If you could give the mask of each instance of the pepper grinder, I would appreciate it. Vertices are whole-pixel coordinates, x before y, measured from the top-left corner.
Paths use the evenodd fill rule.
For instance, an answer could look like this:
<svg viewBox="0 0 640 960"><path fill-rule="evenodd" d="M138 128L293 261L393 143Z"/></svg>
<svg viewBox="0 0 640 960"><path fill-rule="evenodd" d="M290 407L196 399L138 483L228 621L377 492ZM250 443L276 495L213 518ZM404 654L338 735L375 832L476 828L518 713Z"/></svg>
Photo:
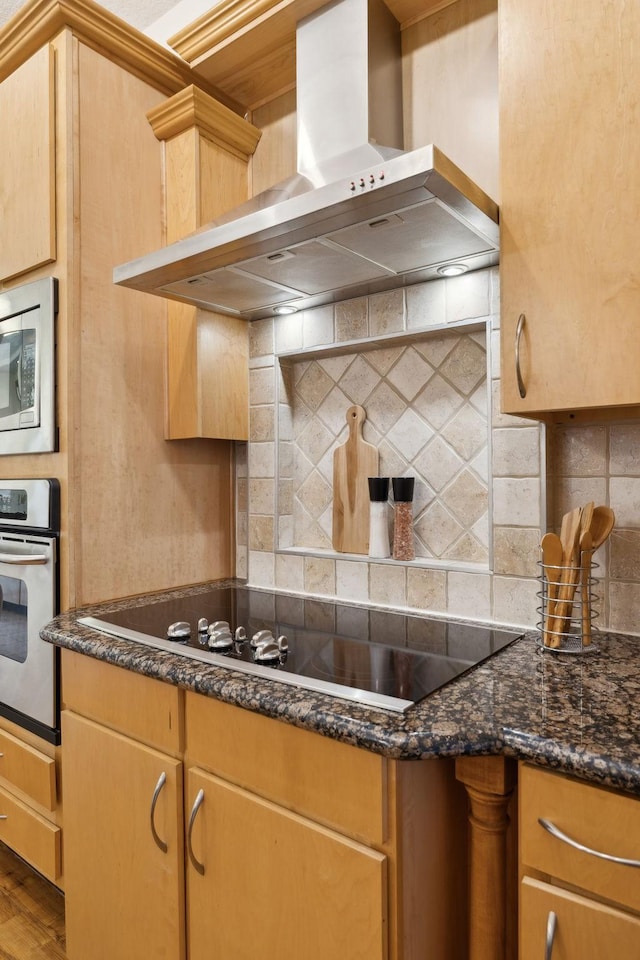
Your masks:
<svg viewBox="0 0 640 960"><path fill-rule="evenodd" d="M387 505L389 489L389 477L368 477L370 504L369 546L368 555L373 558L388 558L391 552L390 548Z"/></svg>
<svg viewBox="0 0 640 960"><path fill-rule="evenodd" d="M413 511L414 477L397 477L392 479L393 496L395 504L394 515L393 558L399 560L413 560L415 556L413 533Z"/></svg>

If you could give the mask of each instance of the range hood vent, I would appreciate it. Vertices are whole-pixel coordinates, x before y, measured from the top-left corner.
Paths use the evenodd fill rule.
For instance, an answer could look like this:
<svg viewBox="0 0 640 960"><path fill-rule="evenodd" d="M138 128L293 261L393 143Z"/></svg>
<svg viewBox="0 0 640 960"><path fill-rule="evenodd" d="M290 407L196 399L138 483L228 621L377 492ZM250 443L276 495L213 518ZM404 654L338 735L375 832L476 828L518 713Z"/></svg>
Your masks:
<svg viewBox="0 0 640 960"><path fill-rule="evenodd" d="M399 26L381 0L339 0L300 22L296 32L297 82L298 174L260 195L206 227L158 251L115 268L113 282L249 320L361 296L440 277L441 271L454 263L461 271L478 269L498 263L498 206L432 144L403 154Z"/></svg>

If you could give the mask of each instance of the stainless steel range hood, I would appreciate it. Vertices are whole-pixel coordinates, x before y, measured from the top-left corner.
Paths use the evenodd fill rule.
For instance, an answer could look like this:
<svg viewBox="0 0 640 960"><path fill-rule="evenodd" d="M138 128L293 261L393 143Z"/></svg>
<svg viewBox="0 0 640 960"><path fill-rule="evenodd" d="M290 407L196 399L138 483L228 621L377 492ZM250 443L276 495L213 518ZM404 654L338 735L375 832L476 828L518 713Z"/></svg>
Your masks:
<svg viewBox="0 0 640 960"><path fill-rule="evenodd" d="M381 0L339 0L297 24L297 86L298 175L249 201L223 218L165 248L115 268L115 283L252 320L271 316L288 308L300 309L438 278L443 267L455 263L469 271L498 263L498 210L496 204L433 145L402 153L402 117L399 26Z"/></svg>

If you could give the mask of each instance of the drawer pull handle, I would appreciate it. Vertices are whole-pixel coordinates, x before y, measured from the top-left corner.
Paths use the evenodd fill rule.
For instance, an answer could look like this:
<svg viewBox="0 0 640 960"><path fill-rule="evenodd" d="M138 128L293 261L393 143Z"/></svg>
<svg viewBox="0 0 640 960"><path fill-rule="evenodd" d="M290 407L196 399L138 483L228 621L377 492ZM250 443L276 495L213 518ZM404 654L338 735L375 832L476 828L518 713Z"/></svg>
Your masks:
<svg viewBox="0 0 640 960"><path fill-rule="evenodd" d="M187 843L189 858L196 871L203 876L205 872L205 866L197 860L193 851L192 844L192 833L197 813L204 799L204 792L201 788L196 797L191 811L188 828Z"/></svg>
<svg viewBox="0 0 640 960"><path fill-rule="evenodd" d="M156 806L160 793L166 782L166 773L163 771L160 775L153 794L150 811L150 825L153 838L156 844L163 853L167 853L168 849L167 843L160 838L156 830L154 819Z"/></svg>
<svg viewBox="0 0 640 960"><path fill-rule="evenodd" d="M520 397L523 399L526 397L526 387L522 377L520 359L520 341L526 318L524 314L520 314L517 323L515 338L515 362L517 382Z"/></svg>
<svg viewBox="0 0 640 960"><path fill-rule="evenodd" d="M557 826L547 819L539 818L538 823L549 833L557 839L580 851L607 861L622 865L640 868L640 860L623 858L602 852L585 846L562 832Z"/></svg>
<svg viewBox="0 0 640 960"><path fill-rule="evenodd" d="M8 819L8 816L6 815L0 815L0 820L4 820Z"/></svg>
<svg viewBox="0 0 640 960"><path fill-rule="evenodd" d="M557 916L554 911L550 911L548 916L546 932L545 957L545 960L552 960L552 955L556 930L557 924Z"/></svg>

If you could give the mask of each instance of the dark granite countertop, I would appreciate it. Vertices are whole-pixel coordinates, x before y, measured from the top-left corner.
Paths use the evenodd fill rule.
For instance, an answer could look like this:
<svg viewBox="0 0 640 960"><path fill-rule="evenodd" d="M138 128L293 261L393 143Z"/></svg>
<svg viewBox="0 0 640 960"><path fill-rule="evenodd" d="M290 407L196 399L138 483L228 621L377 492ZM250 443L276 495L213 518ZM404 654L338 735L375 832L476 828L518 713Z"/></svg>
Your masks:
<svg viewBox="0 0 640 960"><path fill-rule="evenodd" d="M616 634L601 635L597 652L584 656L542 653L532 632L402 714L374 709L323 694L309 692L269 679L257 678L101 634L78 623L78 617L103 613L139 603L140 597L61 614L43 629L41 636L52 643L191 690L396 759L420 759L445 756L501 754L530 761L591 781L640 795L640 639ZM211 590L212 583L155 595L156 600Z"/></svg>

